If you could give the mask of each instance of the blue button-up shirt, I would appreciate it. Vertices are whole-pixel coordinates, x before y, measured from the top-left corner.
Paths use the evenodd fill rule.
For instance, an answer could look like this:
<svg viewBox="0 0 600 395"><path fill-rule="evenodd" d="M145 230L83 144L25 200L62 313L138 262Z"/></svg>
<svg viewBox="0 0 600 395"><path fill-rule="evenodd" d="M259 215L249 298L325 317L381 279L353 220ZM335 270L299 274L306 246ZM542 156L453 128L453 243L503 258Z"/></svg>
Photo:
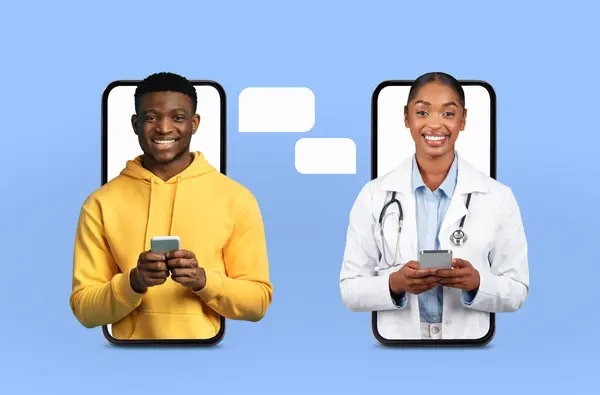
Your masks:
<svg viewBox="0 0 600 395"><path fill-rule="evenodd" d="M440 228L455 190L458 174L457 153L445 180L435 191L431 191L425 184L420 173L415 156L413 160L412 184L415 192L418 241L418 250L440 250L439 236ZM421 322L432 323L438 323L442 322L443 300L443 286L437 286L432 289L418 295ZM462 302L469 305L474 297L474 293L462 292ZM396 301L396 305L400 308L405 307L407 299L405 292Z"/></svg>
<svg viewBox="0 0 600 395"><path fill-rule="evenodd" d="M455 154L455 158L451 166L447 176L440 186L435 191L431 191L425 184L421 176L415 157L413 160L413 173L412 178L413 188L415 192L417 217L418 240L418 250L438 250L440 245L438 236L442 222L446 213L456 185L457 175L457 157ZM422 322L433 323L440 323L442 319L443 293L443 286L437 286L432 289L418 295L420 315Z"/></svg>

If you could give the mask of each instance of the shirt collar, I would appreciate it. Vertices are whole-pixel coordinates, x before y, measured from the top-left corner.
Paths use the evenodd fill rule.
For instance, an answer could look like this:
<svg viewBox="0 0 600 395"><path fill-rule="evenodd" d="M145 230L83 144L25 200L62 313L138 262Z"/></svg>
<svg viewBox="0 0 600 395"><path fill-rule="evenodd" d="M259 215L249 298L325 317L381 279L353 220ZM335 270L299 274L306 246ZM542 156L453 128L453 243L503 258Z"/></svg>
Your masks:
<svg viewBox="0 0 600 395"><path fill-rule="evenodd" d="M455 151L454 159L447 176L438 189L442 190L447 197L451 198L454 192L456 186L458 169L457 160L458 155ZM418 166L416 160L416 154L413 157L413 178L412 176L413 184L413 190L417 191L416 190L422 187L426 188L426 186L419 171Z"/></svg>

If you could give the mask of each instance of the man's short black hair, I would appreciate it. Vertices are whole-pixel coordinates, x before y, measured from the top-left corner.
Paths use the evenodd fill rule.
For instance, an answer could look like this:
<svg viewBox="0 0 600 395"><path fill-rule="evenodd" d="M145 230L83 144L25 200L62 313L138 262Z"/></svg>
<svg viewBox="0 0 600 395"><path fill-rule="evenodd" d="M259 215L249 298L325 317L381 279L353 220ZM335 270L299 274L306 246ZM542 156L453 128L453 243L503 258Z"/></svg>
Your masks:
<svg viewBox="0 0 600 395"><path fill-rule="evenodd" d="M195 88L192 83L185 78L177 74L168 72L159 72L146 77L137 87L135 93L135 108L137 113L138 105L142 96L147 93L158 92L166 92L166 91L183 93L192 99L193 109L194 114L197 108L197 94Z"/></svg>

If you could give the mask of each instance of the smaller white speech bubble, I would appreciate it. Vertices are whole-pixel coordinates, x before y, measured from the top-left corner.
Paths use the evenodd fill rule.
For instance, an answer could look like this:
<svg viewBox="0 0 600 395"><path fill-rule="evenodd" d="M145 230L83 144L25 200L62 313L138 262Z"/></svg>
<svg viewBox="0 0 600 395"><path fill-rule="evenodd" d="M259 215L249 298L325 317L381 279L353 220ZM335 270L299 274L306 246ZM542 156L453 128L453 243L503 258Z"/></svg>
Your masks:
<svg viewBox="0 0 600 395"><path fill-rule="evenodd" d="M295 166L298 172L305 174L356 174L356 144L351 138L302 138L295 143Z"/></svg>

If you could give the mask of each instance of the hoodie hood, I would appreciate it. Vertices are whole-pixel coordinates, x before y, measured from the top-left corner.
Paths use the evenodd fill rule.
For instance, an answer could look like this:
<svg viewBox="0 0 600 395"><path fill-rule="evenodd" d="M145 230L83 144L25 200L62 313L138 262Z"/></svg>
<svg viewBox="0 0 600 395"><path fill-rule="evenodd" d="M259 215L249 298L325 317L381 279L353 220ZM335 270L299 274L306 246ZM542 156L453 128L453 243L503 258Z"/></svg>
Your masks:
<svg viewBox="0 0 600 395"><path fill-rule="evenodd" d="M170 228L169 235L172 235L175 224L177 201L178 194L184 183L187 180L205 175L217 171L214 167L208 163L204 155L200 152L192 152L193 159L190 165L180 173L168 180L164 181L148 170L143 167L142 162L143 154L132 160L127 161L126 166L120 173L123 176L131 178L148 185L149 191L148 216L144 240L146 248L149 248L149 230L152 218L152 208L153 198L156 191L156 186L162 184L175 184L175 192L173 197Z"/></svg>
<svg viewBox="0 0 600 395"><path fill-rule="evenodd" d="M181 180L197 177L216 170L213 166L211 166L201 152L192 152L193 159L191 164L183 171L166 182L161 179L148 170L143 167L142 162L143 155L141 155L132 160L127 161L126 166L121 172L120 174L126 176L145 182L149 184L156 183L177 183Z"/></svg>

